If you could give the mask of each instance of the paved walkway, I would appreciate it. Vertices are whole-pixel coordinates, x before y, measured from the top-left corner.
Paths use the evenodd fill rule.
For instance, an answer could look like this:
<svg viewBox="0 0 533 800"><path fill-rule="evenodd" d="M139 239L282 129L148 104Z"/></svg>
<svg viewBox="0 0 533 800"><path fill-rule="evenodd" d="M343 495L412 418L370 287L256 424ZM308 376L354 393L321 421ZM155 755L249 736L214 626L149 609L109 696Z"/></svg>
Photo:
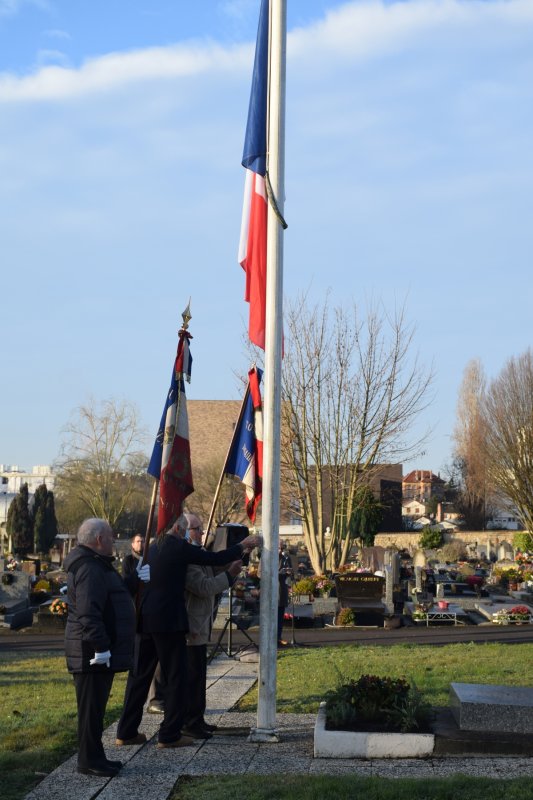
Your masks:
<svg viewBox="0 0 533 800"><path fill-rule="evenodd" d="M83 776L76 772L77 755L72 757L48 776L27 796L25 800L57 800L62 797L71 800L90 800L98 796L99 800L165 800L180 776L239 774L320 774L432 778L460 773L472 776L507 778L533 775L533 758L473 757L465 758L449 756L445 758L386 760L313 759L313 730L315 714L279 714L277 720L281 741L275 744L258 744L247 741L249 730L256 723L255 715L228 712L257 679L257 665L221 657L208 667L208 719L227 732L215 735L212 739L178 750L159 750L155 747L160 717L146 713L140 729L150 738L145 745L132 747L115 747L116 722L105 731L104 742L108 758L123 760L124 766L118 776L112 779Z"/></svg>

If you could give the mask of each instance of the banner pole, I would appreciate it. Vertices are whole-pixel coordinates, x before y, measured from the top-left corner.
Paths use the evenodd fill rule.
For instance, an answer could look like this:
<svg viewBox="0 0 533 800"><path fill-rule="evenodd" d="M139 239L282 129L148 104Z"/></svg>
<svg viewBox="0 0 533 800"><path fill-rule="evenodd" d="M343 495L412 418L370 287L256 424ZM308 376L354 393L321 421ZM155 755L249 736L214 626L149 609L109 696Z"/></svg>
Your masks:
<svg viewBox="0 0 533 800"><path fill-rule="evenodd" d="M241 405L237 422L235 426L231 440L226 455L219 480L216 489L207 526L205 532L206 536L209 534L213 520L214 515L222 484L230 454L232 450L236 435L237 435L244 412L250 389L249 380L248 383L247 388Z"/></svg>

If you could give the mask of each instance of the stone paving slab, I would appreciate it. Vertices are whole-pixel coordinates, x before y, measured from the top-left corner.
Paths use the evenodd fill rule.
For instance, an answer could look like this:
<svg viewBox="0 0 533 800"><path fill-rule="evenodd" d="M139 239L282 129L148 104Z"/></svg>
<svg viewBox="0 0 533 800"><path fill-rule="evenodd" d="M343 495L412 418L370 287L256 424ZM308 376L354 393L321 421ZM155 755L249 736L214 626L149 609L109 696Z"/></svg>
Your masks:
<svg viewBox="0 0 533 800"><path fill-rule="evenodd" d="M316 718L314 714L277 714L276 723L280 736L280 743L254 743L248 741L249 730L257 723L255 713L228 712L257 679L257 665L234 661L223 656L208 667L208 720L228 730L228 734L219 733L206 742L198 741L192 746L176 750L155 748L161 715L145 713L140 728L148 737L147 744L129 747L117 747L115 743L117 722L106 729L103 739L108 758L123 760L125 766L114 779L80 776L76 771L77 755L70 758L47 777L26 796L26 800L56 800L67 797L71 800L144 800L166 800L180 776L244 774L291 774L379 776L388 778L411 777L423 779L460 774L476 777L482 776L500 779L533 775L533 758L462 757L452 756L422 759L313 759L313 730Z"/></svg>

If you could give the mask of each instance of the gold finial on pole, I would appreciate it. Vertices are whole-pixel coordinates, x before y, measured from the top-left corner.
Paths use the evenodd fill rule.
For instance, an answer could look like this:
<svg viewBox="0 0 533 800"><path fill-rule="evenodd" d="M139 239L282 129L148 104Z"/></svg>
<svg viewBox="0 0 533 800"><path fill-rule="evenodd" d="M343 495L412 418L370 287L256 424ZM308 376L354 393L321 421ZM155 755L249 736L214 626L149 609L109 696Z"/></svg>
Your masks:
<svg viewBox="0 0 533 800"><path fill-rule="evenodd" d="M190 321L192 317L191 313L190 312L190 308L191 298L189 298L189 300L188 304L186 308L182 313L183 324L182 327L183 330L187 330Z"/></svg>

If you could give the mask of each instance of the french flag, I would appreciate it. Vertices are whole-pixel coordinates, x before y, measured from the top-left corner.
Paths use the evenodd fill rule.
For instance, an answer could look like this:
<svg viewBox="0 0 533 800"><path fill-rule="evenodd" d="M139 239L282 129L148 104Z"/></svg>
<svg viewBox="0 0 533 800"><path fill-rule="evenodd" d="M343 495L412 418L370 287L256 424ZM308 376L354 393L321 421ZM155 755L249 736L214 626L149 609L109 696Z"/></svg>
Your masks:
<svg viewBox="0 0 533 800"><path fill-rule="evenodd" d="M246 170L245 187L239 251L239 261L246 274L245 298L249 303L249 335L250 341L265 350L266 282L267 220L267 197L265 184L267 139L268 48L269 8L268 0L262 0L258 30L250 100L242 163Z"/></svg>
<svg viewBox="0 0 533 800"><path fill-rule="evenodd" d="M159 481L159 502L157 528L158 535L169 527L182 512L183 503L186 497L194 491L191 464L188 420L185 389L185 380L190 382L192 362L189 346L190 334L182 328L179 333L178 349L172 372L170 388L166 400L159 428L147 472Z"/></svg>

